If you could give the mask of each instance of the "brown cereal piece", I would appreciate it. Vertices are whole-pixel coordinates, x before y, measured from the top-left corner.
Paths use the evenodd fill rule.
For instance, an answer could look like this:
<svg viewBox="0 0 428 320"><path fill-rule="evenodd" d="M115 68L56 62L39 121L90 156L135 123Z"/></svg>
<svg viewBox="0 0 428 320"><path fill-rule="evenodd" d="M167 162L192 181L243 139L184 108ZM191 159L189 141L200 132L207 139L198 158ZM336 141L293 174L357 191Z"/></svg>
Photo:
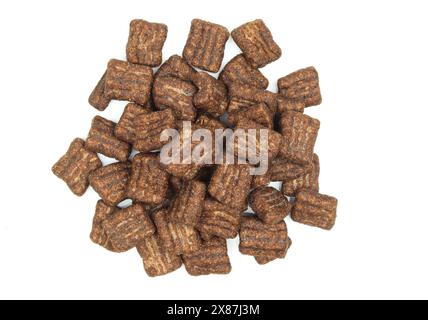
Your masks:
<svg viewBox="0 0 428 320"><path fill-rule="evenodd" d="M224 239L231 238L231 239L236 237L238 233L240 221L240 211L235 209L229 208L215 200L211 199L206 199L204 203L204 207L200 222L197 227L197 229L205 234L209 234L211 236L217 236Z"/></svg>
<svg viewBox="0 0 428 320"><path fill-rule="evenodd" d="M146 114L150 112L150 108L146 105L144 107L134 103L128 103L125 108L123 113L120 119L115 128L114 132L115 136L121 140L129 143L133 143L136 138L136 118L141 114Z"/></svg>
<svg viewBox="0 0 428 320"><path fill-rule="evenodd" d="M114 251L114 249L109 238L108 238L102 225L103 222L109 218L112 217L118 208L114 206L110 206L105 203L102 200L98 200L94 217L93 219L92 228L90 235L90 239L95 243L111 251Z"/></svg>
<svg viewBox="0 0 428 320"><path fill-rule="evenodd" d="M289 111L295 111L303 113L304 111L305 106L304 102L285 98L280 96L278 96L277 104L278 106L278 113L281 114L284 112Z"/></svg>
<svg viewBox="0 0 428 320"><path fill-rule="evenodd" d="M174 200L171 206L169 213L169 220L172 222L185 224L193 227L196 226L199 221L203 208L206 190L206 185L199 181L194 181L183 182L182 188Z"/></svg>
<svg viewBox="0 0 428 320"><path fill-rule="evenodd" d="M195 276L213 274L228 274L231 270L231 266L227 251L227 244L225 239L215 237L208 241L204 241L201 247L198 251L191 254L183 255L183 262L187 272L191 275Z"/></svg>
<svg viewBox="0 0 428 320"><path fill-rule="evenodd" d="M291 208L289 204L287 199L276 189L272 187L261 187L254 190L250 195L250 205L260 220L267 224L274 224L278 223L284 219L288 215Z"/></svg>
<svg viewBox="0 0 428 320"><path fill-rule="evenodd" d="M92 121L92 124L88 136L86 140L86 148L91 151L100 153L108 157L114 158L120 161L127 161L128 158L131 151L131 146L126 142L119 140L114 134L116 124L111 121L99 116L95 116Z"/></svg>
<svg viewBox="0 0 428 320"><path fill-rule="evenodd" d="M155 77L172 76L180 79L186 81L191 81L191 79L196 70L191 67L183 58L177 55L172 55L168 60L163 63L156 73Z"/></svg>
<svg viewBox="0 0 428 320"><path fill-rule="evenodd" d="M192 81L194 85L199 89L193 97L193 102L195 107L216 117L218 117L224 114L227 108L228 104L227 88L222 81L218 80L205 72L198 72L193 74Z"/></svg>
<svg viewBox="0 0 428 320"><path fill-rule="evenodd" d="M232 38L241 50L250 64L254 67L262 67L280 58L282 52L278 45L274 41L270 31L261 19L258 19L251 22L246 23L235 29L231 33Z"/></svg>
<svg viewBox="0 0 428 320"><path fill-rule="evenodd" d="M95 87L90 95L88 100L89 104L100 111L101 111L105 110L108 106L111 100L111 99L107 98L105 94L105 82L106 72L105 72Z"/></svg>
<svg viewBox="0 0 428 320"><path fill-rule="evenodd" d="M114 206L125 199L126 199L126 189L129 176L130 162L116 162L100 168L94 171L90 174L89 179L90 184L93 188L100 196L105 203L109 205Z"/></svg>
<svg viewBox="0 0 428 320"><path fill-rule="evenodd" d="M266 258L282 258L287 247L287 228L284 220L277 224L266 224L256 217L243 217L242 220L239 234L240 238L239 251L243 254L255 256L262 256Z"/></svg>
<svg viewBox="0 0 428 320"><path fill-rule="evenodd" d="M169 109L160 111L147 113L138 115L135 120L136 139L134 143L134 148L139 151L144 152L152 151L159 149L169 141L161 141L161 134L163 130L168 129L172 129L176 127L175 118L173 112Z"/></svg>
<svg viewBox="0 0 428 320"><path fill-rule="evenodd" d="M173 223L168 221L168 209L161 209L152 213L152 218L156 226L157 232L163 247L168 251L172 252L178 255L191 253L197 251L201 245L201 240L197 231L194 227L179 223Z"/></svg>
<svg viewBox="0 0 428 320"><path fill-rule="evenodd" d="M254 175L251 187L252 189L255 188L264 186L268 185L271 181L270 174L270 166L267 171L263 174L259 175Z"/></svg>
<svg viewBox="0 0 428 320"><path fill-rule="evenodd" d="M153 73L151 68L146 66L128 63L130 62L113 59L109 61L105 81L105 94L107 98L111 99L131 101L144 106L149 99L153 78Z"/></svg>
<svg viewBox="0 0 428 320"><path fill-rule="evenodd" d="M144 238L137 246L137 250L143 260L144 268L147 274L151 277L159 276L167 274L172 272L180 268L182 264L181 259L179 256L163 248L160 240L157 235L153 235Z"/></svg>
<svg viewBox="0 0 428 320"><path fill-rule="evenodd" d="M199 232L200 236L203 241L209 241L214 238L214 235L212 235L206 232L199 230Z"/></svg>
<svg viewBox="0 0 428 320"><path fill-rule="evenodd" d="M230 208L241 210L245 210L247 207L247 195L249 192L251 187L252 177L250 174L250 166L245 164L221 164L223 165L218 165L215 171L208 187L208 191L210 195L223 204Z"/></svg>
<svg viewBox="0 0 428 320"><path fill-rule="evenodd" d="M278 258L282 259L285 258L286 255L289 248L291 247L292 243L291 239L288 237L286 241L286 246L285 250L281 252L278 256L279 257L260 256L256 256L254 257L257 263L261 265L263 265L275 260Z"/></svg>
<svg viewBox="0 0 428 320"><path fill-rule="evenodd" d="M168 175L161 167L159 161L159 156L156 154L137 154L132 160L131 174L129 180L127 188L127 196L134 200L150 204L159 204L166 200L168 187Z"/></svg>
<svg viewBox="0 0 428 320"><path fill-rule="evenodd" d="M137 64L141 64L153 67L159 66L162 61L162 49L167 36L168 30L167 26L165 24L157 23L151 23L147 21L139 19L136 19L131 21L128 41L126 49L127 60L132 63Z"/></svg>
<svg viewBox="0 0 428 320"><path fill-rule="evenodd" d="M302 165L297 164L289 161L283 158L278 157L273 159L270 165L269 169L271 173L271 181L284 181L293 180L304 175L308 173L312 170L312 164ZM314 153L313 160L314 160L316 156Z"/></svg>
<svg viewBox="0 0 428 320"><path fill-rule="evenodd" d="M198 128L202 128L210 130L213 133L215 133L215 130L219 129L224 130L226 127L221 121L216 118L210 116L205 114L201 114L197 119L195 123Z"/></svg>
<svg viewBox="0 0 428 320"><path fill-rule="evenodd" d="M268 136L268 146L267 144L268 161L276 157L278 153L283 142L282 136L278 132L266 128L261 125L246 118L240 118L237 123L235 129L244 129L246 134L252 133L248 130L255 129L257 135L255 140L251 139L247 139L245 143L241 143L239 138L233 136L234 142L234 151L236 156L239 156L241 151L244 151L242 154L246 155L250 163L254 164L261 159L260 158L262 151L263 146L261 138L261 129L267 130ZM247 150L255 150L255 155L247 154L245 151Z"/></svg>
<svg viewBox="0 0 428 320"><path fill-rule="evenodd" d="M320 190L319 189L319 183L318 181L320 169L319 158L315 153L312 159L312 165L308 167L310 168L308 172L294 179L286 180L283 182L281 190L284 195L291 196L295 196L296 192L302 189L308 189L316 191Z"/></svg>
<svg viewBox="0 0 428 320"><path fill-rule="evenodd" d="M295 203L292 212L291 217L294 221L308 225L317 227L328 230L332 229L335 223L336 217L337 199L333 197L321 194L312 190L300 190L297 194Z"/></svg>
<svg viewBox="0 0 428 320"><path fill-rule="evenodd" d="M155 232L155 228L150 218L146 212L142 204L134 204L124 209L117 210L115 214L111 216L101 223L107 236L111 242L111 244L115 251L122 252L127 251L134 247L146 237L153 235Z"/></svg>
<svg viewBox="0 0 428 320"><path fill-rule="evenodd" d="M84 194L89 185L89 176L91 172L101 167L102 164L96 153L91 152L85 149L85 141L79 138L75 138L71 143L66 153L56 162L52 168L52 172L66 183L72 192L77 195L80 196Z"/></svg>
<svg viewBox="0 0 428 320"><path fill-rule="evenodd" d="M256 68L253 68L241 53L227 63L219 75L219 79L224 82L228 86L235 82L244 84L261 89L266 89L269 83L267 78Z"/></svg>
<svg viewBox="0 0 428 320"><path fill-rule="evenodd" d="M270 109L268 108L266 104L262 102L252 106L248 107L243 107L239 109L228 114L228 122L233 125L236 125L240 118L246 118L255 122L269 129L273 129L273 119L274 115Z"/></svg>
<svg viewBox="0 0 428 320"><path fill-rule="evenodd" d="M192 21L190 30L186 44L183 50L183 56L190 65L211 72L218 72L220 68L223 58L225 45L229 37L229 31L223 26L198 19L191 20Z"/></svg>
<svg viewBox="0 0 428 320"><path fill-rule="evenodd" d="M277 110L278 99L276 94L272 92L243 84L239 83L232 83L229 87L229 102L228 111L231 112L236 111L242 108L245 108L253 106L263 102L268 106L272 113L275 113Z"/></svg>
<svg viewBox="0 0 428 320"><path fill-rule="evenodd" d="M196 117L196 110L193 104L193 97L197 90L195 86L191 83L172 76L163 76L161 77L156 77L153 86L153 97L156 108L160 110L167 108L173 110L178 120L185 120L194 121Z"/></svg>
<svg viewBox="0 0 428 320"><path fill-rule="evenodd" d="M288 111L281 114L280 122L281 132L284 138L284 142L280 151L280 156L298 164L306 165L312 161L314 147L320 125L319 120L295 111Z"/></svg>
<svg viewBox="0 0 428 320"><path fill-rule="evenodd" d="M279 94L288 99L294 101L303 103L307 107L321 104L322 100L320 91L318 73L314 67L310 67L298 70L286 76L279 79L277 83L278 87Z"/></svg>

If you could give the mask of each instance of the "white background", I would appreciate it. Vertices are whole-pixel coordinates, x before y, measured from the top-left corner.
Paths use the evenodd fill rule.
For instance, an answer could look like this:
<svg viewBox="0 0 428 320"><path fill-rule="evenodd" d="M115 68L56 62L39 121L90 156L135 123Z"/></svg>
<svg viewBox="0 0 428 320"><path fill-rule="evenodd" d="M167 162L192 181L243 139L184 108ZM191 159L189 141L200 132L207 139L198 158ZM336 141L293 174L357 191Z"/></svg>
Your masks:
<svg viewBox="0 0 428 320"><path fill-rule="evenodd" d="M18 1L0 2L0 29L1 153L0 182L2 205L0 211L0 298L128 298L151 299L203 298L242 299L348 298L428 298L428 288L427 129L428 20L426 2L421 1L166 1ZM228 276L191 277L182 269L164 277L148 278L136 250L121 254L111 253L91 243L88 237L97 196L91 189L81 198L74 196L61 181L51 173L51 166L63 154L74 137L86 137L92 117L99 113L87 103L88 96L111 58L124 58L130 19L137 18L166 23L170 29L163 53L165 58L174 53L180 54L185 43L191 19L197 17L218 23L232 29L249 20L263 18L283 52L284 57L261 70L270 79L270 90L276 90L276 79L299 68L314 65L319 70L323 104L306 110L308 114L322 120L316 149L321 161L320 192L333 195L339 199L337 224L333 231L328 232L287 221L293 244L286 258L264 266L257 265L252 257L239 254L236 240L228 243L233 270ZM115 102L101 115L117 121L124 107L124 102ZM227 44L225 62L239 51L231 39Z"/></svg>

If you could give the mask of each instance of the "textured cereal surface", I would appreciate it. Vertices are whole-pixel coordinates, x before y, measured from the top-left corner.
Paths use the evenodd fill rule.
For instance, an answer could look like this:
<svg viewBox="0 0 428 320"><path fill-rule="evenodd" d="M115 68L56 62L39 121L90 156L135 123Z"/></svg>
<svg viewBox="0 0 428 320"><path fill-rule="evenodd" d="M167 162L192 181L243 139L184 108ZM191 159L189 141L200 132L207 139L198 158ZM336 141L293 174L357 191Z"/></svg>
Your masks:
<svg viewBox="0 0 428 320"><path fill-rule="evenodd" d="M250 195L250 205L260 220L267 224L274 224L278 223L284 219L289 213L291 208L286 197L283 196L280 191L272 187L261 187L254 190Z"/></svg>
<svg viewBox="0 0 428 320"><path fill-rule="evenodd" d="M254 87L245 84L237 83L232 83L229 87L229 102L228 111L231 112L236 111L242 108L250 107L256 105L260 103L265 103L274 114L277 110L278 100L278 95L269 91Z"/></svg>
<svg viewBox="0 0 428 320"><path fill-rule="evenodd" d="M101 111L105 110L108 106L111 100L111 99L107 98L105 94L105 82L106 72L105 72L93 90L88 99L89 104L100 111Z"/></svg>
<svg viewBox="0 0 428 320"><path fill-rule="evenodd" d="M227 89L223 82L214 78L206 72L198 72L193 75L192 80L193 83L198 89L197 93L193 96L193 100L194 106L198 109L208 113L216 117L218 117L224 114L227 108L228 104L228 98Z"/></svg>
<svg viewBox="0 0 428 320"><path fill-rule="evenodd" d="M296 192L302 189L308 189L316 191L320 190L319 189L319 181L318 181L320 170L319 157L314 153L312 160L312 164L309 166L305 166L309 169L305 174L301 175L296 178L284 179L281 190L284 195L291 196L295 196Z"/></svg>
<svg viewBox="0 0 428 320"><path fill-rule="evenodd" d="M123 113L119 121L115 127L114 133L117 138L123 141L130 143L134 143L136 138L136 118L141 114L146 114L151 111L148 105L144 106L144 107L134 103L128 103L125 108Z"/></svg>
<svg viewBox="0 0 428 320"><path fill-rule="evenodd" d="M113 247L109 238L106 233L102 224L106 220L112 217L118 208L114 206L110 206L106 204L101 200L98 200L94 217L93 219L92 228L90 235L90 239L95 243L111 251L115 251L114 247Z"/></svg>

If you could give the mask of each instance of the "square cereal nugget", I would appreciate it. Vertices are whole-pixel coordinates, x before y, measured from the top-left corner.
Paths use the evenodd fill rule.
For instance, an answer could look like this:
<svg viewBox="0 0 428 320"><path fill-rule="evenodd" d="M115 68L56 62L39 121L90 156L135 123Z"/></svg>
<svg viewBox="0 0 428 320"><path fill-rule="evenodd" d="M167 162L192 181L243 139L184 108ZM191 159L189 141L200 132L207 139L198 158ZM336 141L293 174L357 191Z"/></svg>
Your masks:
<svg viewBox="0 0 428 320"><path fill-rule="evenodd" d="M132 160L131 173L127 188L127 197L133 200L149 204L159 204L166 200L168 187L168 174L160 166L158 154L137 154Z"/></svg>
<svg viewBox="0 0 428 320"><path fill-rule="evenodd" d="M308 225L317 227L328 230L332 229L335 223L336 217L337 199L333 197L321 194L312 190L300 190L297 194L295 203L292 212L291 217L294 221Z"/></svg>
<svg viewBox="0 0 428 320"><path fill-rule="evenodd" d="M223 165L218 165L210 182L208 187L208 191L211 196L228 207L231 208L243 211L247 208L247 195L250 190L253 177L250 174L250 166L245 164L221 164Z"/></svg>
<svg viewBox="0 0 428 320"><path fill-rule="evenodd" d="M164 62L155 74L155 78L160 77L166 76L170 76L178 78L185 81L191 81L191 79L196 70L189 65L183 58L178 55L172 55L169 59Z"/></svg>
<svg viewBox="0 0 428 320"><path fill-rule="evenodd" d="M291 208L286 197L281 194L278 190L272 187L261 187L254 190L250 195L250 205L253 210L256 214L260 220L267 224L274 224L278 223L284 219L289 213Z"/></svg>
<svg viewBox="0 0 428 320"><path fill-rule="evenodd" d="M321 104L322 100L320 91L318 73L314 67L310 67L298 70L286 76L279 79L277 83L278 87L279 93L287 99L290 99L291 101L303 103L305 107L307 107Z"/></svg>
<svg viewBox="0 0 428 320"><path fill-rule="evenodd" d="M232 38L241 50L248 61L253 67L262 67L280 58L282 52L278 45L275 42L270 31L261 19L258 19L251 22L246 23L235 29L231 33Z"/></svg>
<svg viewBox="0 0 428 320"><path fill-rule="evenodd" d="M127 161L128 158L131 151L131 146L126 142L119 140L114 134L116 124L111 121L99 116L95 116L92 121L92 124L88 136L86 140L86 148L91 151L100 153L108 157L114 158L120 161Z"/></svg>
<svg viewBox="0 0 428 320"><path fill-rule="evenodd" d="M291 239L288 237L286 241L286 247L284 251L280 251L282 252L276 257L268 256L256 256L254 257L257 263L261 265L263 265L273 261L279 258L280 259L281 259L285 258L288 250L291 247L292 243Z"/></svg>
<svg viewBox="0 0 428 320"><path fill-rule="evenodd" d="M119 121L115 127L114 133L116 137L123 141L130 143L134 142L136 138L136 127L135 120L139 114L146 114L150 112L150 108L146 105L147 106L141 106L137 104L133 103L128 103L125 108L123 113Z"/></svg>
<svg viewBox="0 0 428 320"><path fill-rule="evenodd" d="M288 248L287 243L288 238L286 225L284 220L277 224L266 224L256 217L243 217L240 229L240 238L239 251L243 254L255 256L262 256L266 258L279 258L283 257L285 252Z"/></svg>
<svg viewBox="0 0 428 320"><path fill-rule="evenodd" d="M273 129L273 120L274 116L273 112L269 109L265 103L261 102L249 107L243 107L239 109L228 114L228 122L233 125L236 125L241 118L246 118L255 122L269 129Z"/></svg>
<svg viewBox="0 0 428 320"><path fill-rule="evenodd" d="M191 83L172 76L162 76L160 77L156 77L153 86L153 98L156 108L160 110L167 108L173 110L177 119L184 120L194 121L196 117L196 110L193 104L193 97L197 90L197 88Z"/></svg>
<svg viewBox="0 0 428 320"><path fill-rule="evenodd" d="M102 164L96 153L91 152L85 149L85 141L79 138L75 138L71 143L65 155L58 160L52 168L52 172L66 183L72 192L77 195L80 196L84 194L89 185L89 176L91 172L101 167Z"/></svg>
<svg viewBox="0 0 428 320"><path fill-rule="evenodd" d="M278 157L273 159L270 165L269 170L271 174L270 178L272 182L273 181L284 181L293 180L298 178L308 173L312 170L312 164L300 165L289 161L283 158ZM314 153L313 160L317 158Z"/></svg>
<svg viewBox="0 0 428 320"><path fill-rule="evenodd" d="M156 226L157 232L163 247L166 251L172 252L178 255L191 253L200 249L201 241L198 232L194 227L179 223L175 223L168 221L168 209L160 209L152 212L152 218Z"/></svg>
<svg viewBox="0 0 428 320"><path fill-rule="evenodd" d="M169 221L176 223L186 224L193 227L197 225L201 216L203 208L206 191L206 185L202 182L194 180L183 183L182 187L173 202L170 208L169 213Z"/></svg>
<svg viewBox="0 0 428 320"><path fill-rule="evenodd" d="M218 117L224 114L227 108L228 104L228 100L227 89L223 82L213 77L205 72L199 72L193 74L192 81L194 85L198 88L198 90L193 97L194 106L198 109L208 113L216 117Z"/></svg>
<svg viewBox="0 0 428 320"><path fill-rule="evenodd" d="M284 179L281 190L283 194L291 197L295 195L299 190L304 189L308 189L316 191L320 190L319 189L319 181L318 181L320 170L319 157L314 153L312 160L312 164L305 166L305 173L295 178Z"/></svg>
<svg viewBox="0 0 428 320"><path fill-rule="evenodd" d="M268 80L258 69L251 66L242 54L239 54L227 63L219 75L219 79L225 83L228 86L235 82L244 84L261 89L266 89L269 83Z"/></svg>
<svg viewBox="0 0 428 320"><path fill-rule="evenodd" d="M240 211L235 209L230 208L213 199L207 198L204 203L204 207L201 219L197 227L200 232L213 236L217 236L225 239L230 238L232 239L236 237L238 233L240 221Z"/></svg>
<svg viewBox="0 0 428 320"><path fill-rule="evenodd" d="M223 26L198 19L191 20L192 21L190 30L186 44L183 50L183 56L190 65L211 72L218 72L220 68L223 58L225 45L229 37L229 31Z"/></svg>
<svg viewBox="0 0 428 320"><path fill-rule="evenodd" d="M144 238L137 246L138 253L139 253L143 260L144 268L147 274L151 277L159 276L167 274L173 272L182 266L181 257L163 248L160 240L158 235L152 235Z"/></svg>
<svg viewBox="0 0 428 320"><path fill-rule="evenodd" d="M280 156L298 164L304 165L310 163L311 163L315 144L320 124L319 120L295 111L288 111L281 114L280 123L281 132L284 138L284 142L280 151Z"/></svg>
<svg viewBox="0 0 428 320"><path fill-rule="evenodd" d="M157 23L151 23L144 20L136 19L131 21L128 41L126 49L127 60L132 63L146 65L152 67L159 66L162 62L162 49L167 36L168 29L165 24Z"/></svg>
<svg viewBox="0 0 428 320"><path fill-rule="evenodd" d="M277 110L280 115L284 112L289 111L295 111L303 113L304 111L305 106L304 102L285 98L279 95L278 94L277 105Z"/></svg>
<svg viewBox="0 0 428 320"><path fill-rule="evenodd" d="M153 72L151 68L146 66L128 63L130 62L111 59L108 64L105 80L105 96L110 99L123 100L134 102L143 106L149 99L153 78Z"/></svg>
<svg viewBox="0 0 428 320"><path fill-rule="evenodd" d="M109 238L108 237L102 225L104 221L113 216L113 215L118 209L117 207L108 205L101 200L98 200L94 217L93 219L92 228L90 235L90 239L95 243L111 251L114 251L114 249Z"/></svg>
<svg viewBox="0 0 428 320"><path fill-rule="evenodd" d="M145 113L138 115L135 120L136 139L134 143L134 148L139 151L146 152L160 149L163 146L169 142L167 141L161 141L161 134L163 130L168 129L172 129L176 128L176 121L173 112L169 109L160 111Z"/></svg>
<svg viewBox="0 0 428 320"><path fill-rule="evenodd" d="M111 100L111 99L107 98L105 94L105 82L106 72L105 72L95 87L90 95L88 100L89 104L100 111L101 111L105 110L108 106Z"/></svg>
<svg viewBox="0 0 428 320"><path fill-rule="evenodd" d="M139 244L144 238L153 235L155 232L155 228L150 218L146 212L142 204L134 204L124 209L117 210L115 214L103 221L102 226L104 229L107 236L111 242L112 247L119 252L125 252Z"/></svg>
<svg viewBox="0 0 428 320"><path fill-rule="evenodd" d="M277 109L278 99L278 95L272 92L243 84L237 83L232 83L229 87L229 102L228 111L231 112L239 110L239 109L254 106L260 103L265 103L271 111L272 113L276 113Z"/></svg>
<svg viewBox="0 0 428 320"><path fill-rule="evenodd" d="M183 255L183 262L187 272L191 275L195 276L213 274L228 274L231 270L231 266L227 251L227 246L226 241L227 240L215 237L208 241L204 241L200 249L196 252L187 255Z"/></svg>
<svg viewBox="0 0 428 320"><path fill-rule="evenodd" d="M90 174L89 179L90 184L94 190L98 193L104 202L109 205L114 206L120 202L126 199L126 189L128 181L129 176L130 162L116 162L100 168L94 171Z"/></svg>

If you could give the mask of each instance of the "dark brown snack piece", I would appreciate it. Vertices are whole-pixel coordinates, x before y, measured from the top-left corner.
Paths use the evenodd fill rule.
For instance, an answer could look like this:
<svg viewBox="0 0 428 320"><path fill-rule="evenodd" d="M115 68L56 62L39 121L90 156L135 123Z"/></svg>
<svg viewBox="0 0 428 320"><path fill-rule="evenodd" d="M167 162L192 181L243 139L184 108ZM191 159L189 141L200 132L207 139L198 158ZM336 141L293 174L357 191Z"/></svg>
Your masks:
<svg viewBox="0 0 428 320"><path fill-rule="evenodd" d="M267 224L275 224L281 221L289 214L291 207L288 203L288 200L276 189L272 187L261 187L254 190L250 195L250 205L260 220Z"/></svg>
<svg viewBox="0 0 428 320"><path fill-rule="evenodd" d="M131 199L145 203L152 204L159 204L166 200L168 187L168 175L161 167L159 161L159 154L137 154L132 160L131 173L127 188L127 196Z"/></svg>
<svg viewBox="0 0 428 320"><path fill-rule="evenodd" d="M263 265L275 260L279 258L280 259L286 258L285 257L289 248L291 247L292 243L291 239L288 237L286 241L286 246L285 250L281 252L281 253L278 257L260 256L256 256L254 257L257 263L261 265Z"/></svg>
<svg viewBox="0 0 428 320"><path fill-rule="evenodd" d="M294 221L308 225L317 227L328 230L332 229L335 223L336 217L337 199L333 197L321 194L312 190L300 190L297 194L295 203L294 204L291 217Z"/></svg>
<svg viewBox="0 0 428 320"><path fill-rule="evenodd" d="M270 175L270 165L268 169L264 174L258 175L254 175L251 187L252 189L255 188L264 186L268 185L271 181Z"/></svg>
<svg viewBox="0 0 428 320"><path fill-rule="evenodd" d="M245 143L241 142L238 134L232 137L234 140L234 151L236 156L239 156L241 154L246 155L251 164L256 164L256 161L259 161L264 147L268 148L267 149L268 160L275 158L280 150L283 140L282 136L277 132L273 130L268 129L257 123L246 118L242 118L238 120L235 129L235 134L238 133L236 129L244 129L246 134L251 134L251 129L256 129L256 139L251 139L247 138ZM267 130L268 136L267 135L268 142L267 146L264 143L262 139L261 130ZM254 154L250 154L249 150L253 150L256 152Z"/></svg>
<svg viewBox="0 0 428 320"><path fill-rule="evenodd" d="M133 143L136 138L136 119L138 115L142 114L146 114L150 112L150 108L146 105L147 106L141 106L137 104L133 103L128 103L125 108L123 113L120 119L115 128L114 132L115 136L121 140L129 143Z"/></svg>
<svg viewBox="0 0 428 320"><path fill-rule="evenodd" d="M277 111L278 98L276 93L242 84L238 83L232 83L229 87L229 102L228 111L231 112L239 110L239 109L254 106L260 103L265 103L273 114Z"/></svg>
<svg viewBox="0 0 428 320"><path fill-rule="evenodd" d="M284 138L284 142L280 151L280 156L298 164L306 165L312 161L314 147L320 125L319 120L295 111L288 111L281 114L280 122L281 132Z"/></svg>
<svg viewBox="0 0 428 320"><path fill-rule="evenodd" d="M284 220L277 224L266 224L256 217L243 217L242 220L239 234L240 238L239 251L244 254L255 256L262 256L266 258L282 258L287 247L287 228Z"/></svg>
<svg viewBox="0 0 428 320"><path fill-rule="evenodd" d="M95 116L92 121L91 127L85 145L87 149L91 151L100 153L108 157L114 158L120 161L127 161L128 158L131 151L131 146L126 142L119 140L114 134L116 124L111 121L99 116Z"/></svg>
<svg viewBox="0 0 428 320"><path fill-rule="evenodd" d="M147 274L152 277L164 275L172 272L180 268L182 264L181 259L179 256L163 248L160 240L158 235L153 235L144 238L137 246L137 250L143 260L144 268Z"/></svg>
<svg viewBox="0 0 428 320"><path fill-rule="evenodd" d="M173 112L169 109L160 111L147 113L138 115L135 120L136 139L134 145L135 149L142 152L146 152L160 149L164 145L169 141L161 141L161 134L163 130L168 129L172 129L176 127L176 122Z"/></svg>
<svg viewBox="0 0 428 320"><path fill-rule="evenodd" d="M319 191L319 182L318 178L319 178L320 167L318 155L314 154L312 159L312 163L309 167L308 172L294 179L290 179L283 181L281 191L284 195L291 196L295 196L296 192L302 189L308 189L316 191Z"/></svg>
<svg viewBox="0 0 428 320"><path fill-rule="evenodd" d="M224 239L231 238L231 239L236 237L238 233L240 221L240 211L235 209L230 208L213 199L206 199L204 203L204 207L202 215L199 223L196 228L201 232L208 235L213 236L217 236Z"/></svg>
<svg viewBox="0 0 428 320"><path fill-rule="evenodd" d="M102 225L103 222L111 217L118 209L117 207L108 205L101 200L97 202L95 214L93 219L92 228L90 235L90 239L95 243L111 251L114 251L114 249L109 238L108 237Z"/></svg>
<svg viewBox="0 0 428 320"><path fill-rule="evenodd" d="M182 187L172 204L169 213L169 221L176 223L186 224L193 227L197 225L199 221L203 209L206 190L206 185L202 182L194 180L183 183Z"/></svg>
<svg viewBox="0 0 428 320"><path fill-rule="evenodd" d="M320 91L318 73L314 67L310 67L298 70L286 76L279 79L277 84L279 93L286 98L298 102L303 102L306 108L307 107L321 104L322 100Z"/></svg>
<svg viewBox="0 0 428 320"><path fill-rule="evenodd" d="M205 114L201 114L197 119L195 123L198 128L202 128L210 130L213 133L215 133L215 130L219 129L224 130L226 127L221 121L216 118L210 116Z"/></svg>
<svg viewBox="0 0 428 320"><path fill-rule="evenodd" d="M246 23L235 29L231 33L232 38L241 50L250 64L254 67L262 67L276 60L281 56L282 52L278 45L274 41L270 31L261 19L259 19Z"/></svg>
<svg viewBox="0 0 428 320"><path fill-rule="evenodd" d="M152 91L154 103L157 109L162 110L166 108L173 110L177 119L184 120L194 121L196 117L196 110L193 104L193 97L197 90L197 88L191 83L172 76L164 76L160 77L156 77L154 82Z"/></svg>
<svg viewBox="0 0 428 320"><path fill-rule="evenodd" d="M216 117L218 117L224 114L227 108L228 104L228 100L227 89L223 82L213 77L205 72L198 72L193 74L192 79L193 84L199 89L193 97L193 102L195 107Z"/></svg>
<svg viewBox="0 0 428 320"><path fill-rule="evenodd" d="M136 19L131 21L128 41L126 49L127 60L132 63L137 64L141 64L153 67L159 66L162 62L162 49L167 36L168 29L165 24L157 23L151 23L147 21L139 19Z"/></svg>
<svg viewBox="0 0 428 320"><path fill-rule="evenodd" d="M278 157L273 159L270 165L269 169L271 173L271 181L287 181L296 179L312 171L312 164L302 165L297 164L289 161L283 158ZM313 162L316 157L314 153Z"/></svg>
<svg viewBox="0 0 428 320"><path fill-rule="evenodd" d="M229 31L223 26L198 19L193 19L191 25L191 26L186 44L183 50L183 56L190 65L211 72L218 72L220 68L223 58L225 45L229 37Z"/></svg>
<svg viewBox="0 0 428 320"><path fill-rule="evenodd" d="M282 114L283 112L290 111L304 112L305 105L304 102L300 101L293 100L278 96L278 98L277 102L278 108L277 110L279 114Z"/></svg>
<svg viewBox="0 0 428 320"><path fill-rule="evenodd" d="M113 59L109 61L105 81L105 96L110 99L123 100L134 102L141 105L146 104L149 99L153 78L153 73L151 68L146 66L128 63L130 62Z"/></svg>
<svg viewBox="0 0 428 320"><path fill-rule="evenodd" d="M107 98L105 94L105 82L106 72L105 72L95 87L90 95L88 100L89 104L100 111L101 111L105 110L108 106L111 100L111 99Z"/></svg>
<svg viewBox="0 0 428 320"><path fill-rule="evenodd" d="M217 200L228 207L244 211L247 207L247 195L250 191L252 179L253 178L250 174L250 166L245 164L221 164L223 165L218 165L208 187L209 194Z"/></svg>
<svg viewBox="0 0 428 320"><path fill-rule="evenodd" d="M191 81L191 79L196 70L191 67L183 58L177 55L172 55L168 60L163 63L156 73L155 77L172 76L180 79L186 81Z"/></svg>
<svg viewBox="0 0 428 320"><path fill-rule="evenodd" d="M156 226L157 232L162 244L165 249L178 255L191 253L197 251L201 245L201 240L197 231L194 227L178 223L173 223L168 221L168 209L161 209L152 213L152 218Z"/></svg>
<svg viewBox="0 0 428 320"><path fill-rule="evenodd" d="M270 109L269 109L265 103L261 102L249 107L243 107L239 109L228 114L228 122L233 125L236 125L240 118L246 118L255 122L269 129L273 129L273 119L274 115Z"/></svg>
<svg viewBox="0 0 428 320"><path fill-rule="evenodd" d="M72 192L77 195L80 196L84 194L89 185L89 176L91 172L101 167L102 164L96 153L91 152L85 149L85 141L79 138L75 138L71 143L66 153L56 162L52 168L52 172L66 183Z"/></svg>
<svg viewBox="0 0 428 320"><path fill-rule="evenodd" d="M104 202L109 205L114 206L120 202L126 199L126 189L129 176L130 162L116 162L100 168L94 171L90 174L89 179L90 184L94 190L98 193Z"/></svg>
<svg viewBox="0 0 428 320"><path fill-rule="evenodd" d="M219 79L223 81L227 86L235 82L249 85L250 86L262 89L266 89L269 83L268 80L258 69L251 66L242 54L239 54L227 63L219 75Z"/></svg>
<svg viewBox="0 0 428 320"><path fill-rule="evenodd" d="M124 209L118 210L101 224L104 229L106 234L110 241L112 246L116 251L123 252L128 250L134 247L146 237L153 235L155 232L155 228L150 218L146 212L142 204L134 204Z"/></svg>
<svg viewBox="0 0 428 320"><path fill-rule="evenodd" d="M195 276L213 274L228 274L231 270L231 266L227 251L227 244L225 239L215 237L208 241L204 241L201 247L198 251L191 254L185 255L182 258L187 272L191 275Z"/></svg>

